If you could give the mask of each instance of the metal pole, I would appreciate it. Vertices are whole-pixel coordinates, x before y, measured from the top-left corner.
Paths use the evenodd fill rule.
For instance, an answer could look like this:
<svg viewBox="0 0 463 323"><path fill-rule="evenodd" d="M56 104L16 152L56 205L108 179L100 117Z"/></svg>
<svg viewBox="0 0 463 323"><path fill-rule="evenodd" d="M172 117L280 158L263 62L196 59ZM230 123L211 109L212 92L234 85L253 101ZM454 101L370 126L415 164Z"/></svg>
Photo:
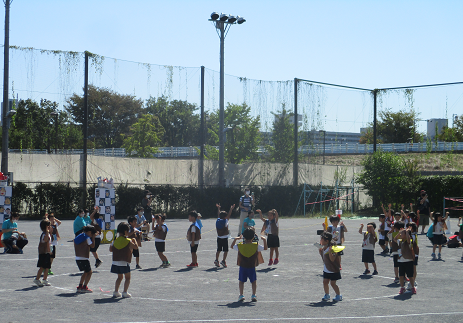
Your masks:
<svg viewBox="0 0 463 323"><path fill-rule="evenodd" d="M294 150L293 171L293 185L296 186L298 185L298 134L297 117L298 113L297 104L298 80L299 79L295 78L294 77Z"/></svg>
<svg viewBox="0 0 463 323"><path fill-rule="evenodd" d="M374 100L374 112L373 129L373 151L376 152L377 133L377 94L377 89L373 90Z"/></svg>
<svg viewBox="0 0 463 323"><path fill-rule="evenodd" d="M84 116L83 121L83 150L82 173L82 186L83 190L82 195L82 199L81 203L84 210L86 206L87 188L87 151L88 129L88 72L89 66L88 62L89 58L89 53L87 50L85 53L85 65L84 88L84 103L83 112Z"/></svg>
<svg viewBox="0 0 463 323"><path fill-rule="evenodd" d="M199 174L198 183L201 190L203 189L204 183L204 160L205 138L205 125L204 106L204 85L205 67L201 66L201 104L200 108L201 112L200 139L200 151L199 170Z"/></svg>
<svg viewBox="0 0 463 323"><path fill-rule="evenodd" d="M220 97L219 101L220 106L219 115L219 187L225 187L224 170L225 166L224 159L224 140L223 136L224 126L224 51L225 29L225 23L217 20L216 25L220 31Z"/></svg>
<svg viewBox="0 0 463 323"><path fill-rule="evenodd" d="M324 129L323 134L324 134L323 139L324 139L323 144L323 165L325 165L325 152L326 148L325 150L326 140L325 141L326 137L326 132Z"/></svg>
<svg viewBox="0 0 463 323"><path fill-rule="evenodd" d="M3 100L2 119L3 123L2 132L2 155L1 172L6 175L8 174L8 148L9 140L8 136L9 126L9 117L7 116L9 109L9 100L8 96L9 80L9 22L10 0L4 1L5 5L5 28L4 51L4 68L3 91Z"/></svg>

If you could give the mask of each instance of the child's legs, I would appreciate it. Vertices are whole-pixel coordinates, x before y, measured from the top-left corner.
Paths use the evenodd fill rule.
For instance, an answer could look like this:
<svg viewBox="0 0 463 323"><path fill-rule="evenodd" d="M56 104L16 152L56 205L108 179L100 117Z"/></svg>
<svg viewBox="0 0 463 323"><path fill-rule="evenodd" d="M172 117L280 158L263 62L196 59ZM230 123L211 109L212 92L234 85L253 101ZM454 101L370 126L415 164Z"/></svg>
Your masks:
<svg viewBox="0 0 463 323"><path fill-rule="evenodd" d="M168 261L167 260L167 257L162 253L164 252L158 252L158 255L160 259L164 262Z"/></svg>
<svg viewBox="0 0 463 323"><path fill-rule="evenodd" d="M399 277L399 271L398 267L394 267L394 271L395 277Z"/></svg>
<svg viewBox="0 0 463 323"><path fill-rule="evenodd" d="M136 261L136 265L139 265L139 257L135 257Z"/></svg>
<svg viewBox="0 0 463 323"><path fill-rule="evenodd" d="M278 247L276 247L274 248L275 252L275 258L278 259L279 257L279 251Z"/></svg>
<svg viewBox="0 0 463 323"><path fill-rule="evenodd" d="M331 280L331 286L335 292L337 294L335 295L340 295L340 291L338 286L337 285L337 281L335 280Z"/></svg>
<svg viewBox="0 0 463 323"><path fill-rule="evenodd" d="M323 281L323 285L325 294L329 294L329 284L330 280L326 278L324 278Z"/></svg>
<svg viewBox="0 0 463 323"><path fill-rule="evenodd" d="M375 271L377 270L377 267L375 262L373 262L372 265Z"/></svg>
<svg viewBox="0 0 463 323"><path fill-rule="evenodd" d="M437 246L437 244L433 244L433 252L434 254Z"/></svg>
<svg viewBox="0 0 463 323"><path fill-rule="evenodd" d="M404 279L405 281L404 276L400 276L399 278L400 282L400 286L403 287L404 287Z"/></svg>
<svg viewBox="0 0 463 323"><path fill-rule="evenodd" d="M367 271L369 268L369 266L367 262L364 262L364 264Z"/></svg>
<svg viewBox="0 0 463 323"><path fill-rule="evenodd" d="M99 259L98 253L96 252L92 252L93 255L95 259Z"/></svg>
<svg viewBox="0 0 463 323"><path fill-rule="evenodd" d="M118 275L115 283L115 291L118 292L121 282L123 278L123 274L116 274Z"/></svg>
<svg viewBox="0 0 463 323"><path fill-rule="evenodd" d="M244 291L244 282L240 281L239 282L239 289L240 295L243 295Z"/></svg>
<svg viewBox="0 0 463 323"><path fill-rule="evenodd" d="M44 270L44 268L39 268L37 272L36 279L37 280L39 280L41 277L42 273ZM47 272L48 274L48 271Z"/></svg>
<svg viewBox="0 0 463 323"><path fill-rule="evenodd" d="M91 271L87 273L86 274L86 275L84 283L85 286L88 285L88 284L90 280L92 275L92 271Z"/></svg>
<svg viewBox="0 0 463 323"><path fill-rule="evenodd" d="M125 292L127 292L128 288L130 284L131 277L131 273L130 272L126 273L125 274L124 291Z"/></svg>
<svg viewBox="0 0 463 323"><path fill-rule="evenodd" d="M380 245L381 249L384 251L386 248L386 242L384 245Z"/></svg>
<svg viewBox="0 0 463 323"><path fill-rule="evenodd" d="M417 272L417 267L418 266L414 265L414 273L413 277L414 281L416 280Z"/></svg>
<svg viewBox="0 0 463 323"><path fill-rule="evenodd" d="M197 254L196 252L192 252L191 254L192 258L192 263L196 264L197 262Z"/></svg>
<svg viewBox="0 0 463 323"><path fill-rule="evenodd" d="M257 283L257 281L255 280L251 283L252 285L252 295L256 295Z"/></svg>
<svg viewBox="0 0 463 323"><path fill-rule="evenodd" d="M442 247L442 245L438 245L439 249L439 253L441 253Z"/></svg>
<svg viewBox="0 0 463 323"><path fill-rule="evenodd" d="M46 280L47 280L48 276L49 269L47 268L41 268L43 271L43 279Z"/></svg>
<svg viewBox="0 0 463 323"><path fill-rule="evenodd" d="M274 252L275 248L270 248L270 259L273 259Z"/></svg>
<svg viewBox="0 0 463 323"><path fill-rule="evenodd" d="M225 261L227 257L228 253L229 252L224 252L223 255L223 261Z"/></svg>
<svg viewBox="0 0 463 323"><path fill-rule="evenodd" d="M84 283L86 279L87 274L88 273L84 272L81 277L79 285L84 285Z"/></svg>
<svg viewBox="0 0 463 323"><path fill-rule="evenodd" d="M217 251L216 254L216 260L218 260L220 255L220 251Z"/></svg>

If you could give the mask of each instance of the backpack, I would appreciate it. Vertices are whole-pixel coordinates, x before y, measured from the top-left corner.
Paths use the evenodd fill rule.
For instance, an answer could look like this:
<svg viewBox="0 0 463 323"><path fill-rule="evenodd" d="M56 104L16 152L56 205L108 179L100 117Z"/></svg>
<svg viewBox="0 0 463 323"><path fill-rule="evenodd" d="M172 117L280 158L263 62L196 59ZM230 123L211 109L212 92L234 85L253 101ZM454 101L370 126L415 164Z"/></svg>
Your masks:
<svg viewBox="0 0 463 323"><path fill-rule="evenodd" d="M216 228L219 229L219 230L224 228L226 223L226 219L222 219L218 218L216 222Z"/></svg>

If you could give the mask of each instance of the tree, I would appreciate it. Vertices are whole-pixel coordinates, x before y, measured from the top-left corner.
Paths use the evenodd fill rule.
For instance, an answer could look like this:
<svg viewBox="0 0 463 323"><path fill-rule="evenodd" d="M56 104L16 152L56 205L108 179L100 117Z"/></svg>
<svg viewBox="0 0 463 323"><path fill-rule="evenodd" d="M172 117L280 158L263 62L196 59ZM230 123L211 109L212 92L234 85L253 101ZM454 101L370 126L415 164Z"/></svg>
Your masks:
<svg viewBox="0 0 463 323"><path fill-rule="evenodd" d="M178 147L184 146L199 145L200 115L193 113L198 109L195 104L188 103L187 101L176 100L168 101L166 97L163 96L156 99L152 97L147 100L146 105L146 113L153 115L158 117L161 124L165 131L162 141L164 146L171 146Z"/></svg>
<svg viewBox="0 0 463 323"><path fill-rule="evenodd" d="M294 114L286 110L284 104L281 111L276 113L272 113L275 117L273 122L272 139L273 145L268 145L267 149L270 154L270 159L275 162L286 163L291 163L294 159L294 124L291 123L291 120L294 119Z"/></svg>
<svg viewBox="0 0 463 323"><path fill-rule="evenodd" d="M414 111L406 112L407 111L392 112L391 110L379 111L379 117L377 123L377 139L381 140L385 143L403 143L407 142L411 139L415 142L421 142L421 135L416 132L416 128L415 121L418 115ZM373 143L372 131L363 134L360 140L361 143ZM374 127L371 122L368 127Z"/></svg>
<svg viewBox="0 0 463 323"><path fill-rule="evenodd" d="M258 157L257 152L258 146L261 140L261 136L259 132L260 122L260 117L251 117L251 108L244 103L242 105L230 104L229 102L224 112L224 122L225 152L225 159L230 163L239 164L247 160L254 160ZM209 135L209 144L217 146L219 143L219 133L218 116L219 112L211 113L208 124L210 128L208 129ZM212 147L208 147L208 156L218 156Z"/></svg>
<svg viewBox="0 0 463 323"><path fill-rule="evenodd" d="M366 132L362 133L362 134L359 141L360 144L373 144L374 142L373 133L373 129L369 127L370 128L367 128ZM376 143L379 144L379 143L383 143L383 141L377 137Z"/></svg>
<svg viewBox="0 0 463 323"><path fill-rule="evenodd" d="M142 100L137 99L131 95L122 95L105 88L98 88L89 84L88 91L88 136L94 138L96 148L117 148L121 147L124 136L129 135L131 125L135 122L142 111ZM83 96L75 94L68 100L66 109L76 124L82 125L84 117L83 112Z"/></svg>
<svg viewBox="0 0 463 323"><path fill-rule="evenodd" d="M122 147L125 148L129 156L133 157L154 158L153 154L157 152L157 148L160 144L165 131L157 117L152 115L144 115L139 118L137 122L130 127L131 135L124 139Z"/></svg>
<svg viewBox="0 0 463 323"><path fill-rule="evenodd" d="M443 128L441 133L437 136L439 141L452 142L462 142L463 140L463 115L459 115L461 116L457 116L454 120L453 126L452 128L446 127Z"/></svg>

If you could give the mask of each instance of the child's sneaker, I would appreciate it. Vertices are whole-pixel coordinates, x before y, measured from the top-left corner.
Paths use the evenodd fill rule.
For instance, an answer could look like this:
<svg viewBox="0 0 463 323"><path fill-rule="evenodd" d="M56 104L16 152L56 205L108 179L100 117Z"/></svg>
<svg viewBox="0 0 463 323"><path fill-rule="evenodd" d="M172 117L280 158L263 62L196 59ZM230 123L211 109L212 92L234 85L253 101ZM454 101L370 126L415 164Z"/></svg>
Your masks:
<svg viewBox="0 0 463 323"><path fill-rule="evenodd" d="M405 292L405 288L403 287L401 287L399 291L399 295L403 294Z"/></svg>
<svg viewBox="0 0 463 323"><path fill-rule="evenodd" d="M395 277L394 282L395 283L400 283L400 281L399 277Z"/></svg>
<svg viewBox="0 0 463 323"><path fill-rule="evenodd" d="M122 294L120 292L116 291L113 292L113 297L115 298L122 297Z"/></svg>
<svg viewBox="0 0 463 323"><path fill-rule="evenodd" d="M378 271L377 270L373 270L375 271L371 274L374 275L378 275Z"/></svg>
<svg viewBox="0 0 463 323"><path fill-rule="evenodd" d="M329 301L330 299L330 295L329 294L325 294L323 298L322 297L322 301Z"/></svg>
<svg viewBox="0 0 463 323"><path fill-rule="evenodd" d="M435 253L432 253L431 256L434 261L436 258L436 257Z"/></svg>
<svg viewBox="0 0 463 323"><path fill-rule="evenodd" d="M102 263L103 262L99 259L97 259L95 264L95 268L98 268Z"/></svg>
<svg viewBox="0 0 463 323"><path fill-rule="evenodd" d="M225 260L223 260L219 263L225 268L227 268L227 264L226 264Z"/></svg>
<svg viewBox="0 0 463 323"><path fill-rule="evenodd" d="M438 253L438 259L441 260L442 258L441 257L441 253Z"/></svg>
<svg viewBox="0 0 463 323"><path fill-rule="evenodd" d="M268 265L269 266L273 265L273 259L270 259Z"/></svg>
<svg viewBox="0 0 463 323"><path fill-rule="evenodd" d="M342 295L336 295L336 297L332 300L334 301L338 302L336 301L342 301Z"/></svg>
<svg viewBox="0 0 463 323"><path fill-rule="evenodd" d="M142 267L141 266L137 264L136 267L136 269L142 269Z"/></svg>
<svg viewBox="0 0 463 323"><path fill-rule="evenodd" d="M251 297L251 301L253 302L257 302L257 299L256 295L253 294Z"/></svg>
<svg viewBox="0 0 463 323"><path fill-rule="evenodd" d="M409 282L406 289L408 290L412 290L412 286L410 282Z"/></svg>
<svg viewBox="0 0 463 323"><path fill-rule="evenodd" d="M417 292L416 288L412 288L412 290L411 288L412 294L416 294Z"/></svg>
<svg viewBox="0 0 463 323"><path fill-rule="evenodd" d="M38 287L42 287L43 285L43 283L39 280L41 279L34 279L33 281Z"/></svg>
<svg viewBox="0 0 463 323"><path fill-rule="evenodd" d="M123 292L122 294L122 298L131 298L132 297L131 294L130 294L127 292Z"/></svg>
<svg viewBox="0 0 463 323"><path fill-rule="evenodd" d="M167 262L163 263L163 265L161 265L165 268L167 268L172 265L171 264L168 260Z"/></svg>
<svg viewBox="0 0 463 323"><path fill-rule="evenodd" d="M363 276L364 275L370 274L370 270L368 269L367 269L363 272Z"/></svg>
<svg viewBox="0 0 463 323"><path fill-rule="evenodd" d="M198 263L189 263L191 264L187 265L187 267L198 267Z"/></svg>
<svg viewBox="0 0 463 323"><path fill-rule="evenodd" d="M88 286L83 286L85 287L82 287L80 292L83 293L93 293L93 290L89 289Z"/></svg>
<svg viewBox="0 0 463 323"><path fill-rule="evenodd" d="M76 293L82 293L82 286L78 286L76 289Z"/></svg>
<svg viewBox="0 0 463 323"><path fill-rule="evenodd" d="M245 299L244 295L239 295L238 302L243 302Z"/></svg>
<svg viewBox="0 0 463 323"><path fill-rule="evenodd" d="M51 270L50 268L48 271L48 275L54 275L54 274Z"/></svg>
<svg viewBox="0 0 463 323"><path fill-rule="evenodd" d="M276 265L279 263L279 259L277 258L275 259L273 264Z"/></svg>
<svg viewBox="0 0 463 323"><path fill-rule="evenodd" d="M216 259L214 262L214 264L216 267L220 267L219 261Z"/></svg>
<svg viewBox="0 0 463 323"><path fill-rule="evenodd" d="M51 286L51 284L47 281L49 280L42 280L43 287L44 286Z"/></svg>

